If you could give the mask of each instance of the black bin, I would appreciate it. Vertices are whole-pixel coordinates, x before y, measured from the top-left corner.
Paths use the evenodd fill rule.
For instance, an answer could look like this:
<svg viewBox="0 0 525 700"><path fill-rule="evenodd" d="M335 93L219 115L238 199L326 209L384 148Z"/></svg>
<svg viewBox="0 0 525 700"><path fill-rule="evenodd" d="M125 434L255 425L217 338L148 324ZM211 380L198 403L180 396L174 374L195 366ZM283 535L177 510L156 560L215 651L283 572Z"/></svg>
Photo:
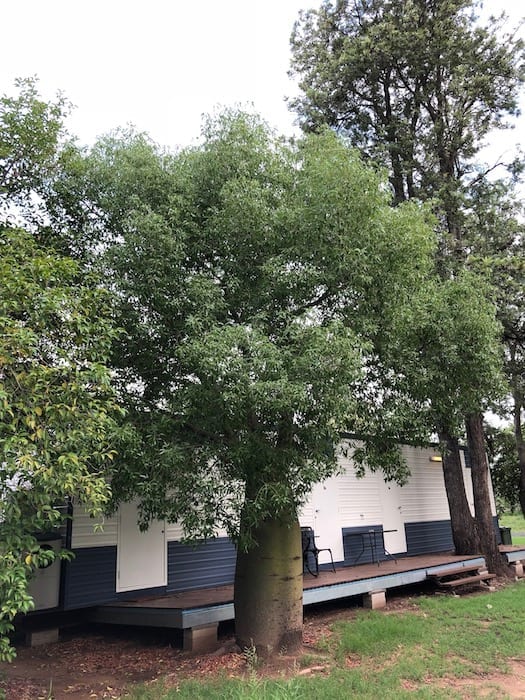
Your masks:
<svg viewBox="0 0 525 700"><path fill-rule="evenodd" d="M509 527L500 527L499 529L500 531L501 543L505 545L512 545L511 528Z"/></svg>

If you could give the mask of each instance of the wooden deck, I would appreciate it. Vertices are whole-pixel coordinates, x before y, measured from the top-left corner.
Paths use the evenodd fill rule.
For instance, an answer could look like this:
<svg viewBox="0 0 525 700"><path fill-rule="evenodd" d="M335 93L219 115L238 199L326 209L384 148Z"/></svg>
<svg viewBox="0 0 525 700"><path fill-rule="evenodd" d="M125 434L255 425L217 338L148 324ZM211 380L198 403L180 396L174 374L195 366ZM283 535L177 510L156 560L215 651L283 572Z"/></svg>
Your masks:
<svg viewBox="0 0 525 700"><path fill-rule="evenodd" d="M485 568L485 559L480 556L460 556L449 553L440 553L383 560L379 563L372 563L350 566L341 566L334 572L330 570L321 570L318 578L306 572L303 578L303 605L307 605L361 596L373 607L385 605L386 590L420 583L432 579L447 577L447 570L456 575L459 569L465 568L466 572ZM134 600L118 601L93 609L90 620L97 622L115 624L182 629L184 636L184 649L202 652L212 650L217 642L218 623L234 619L233 584L214 588L193 590L156 597L141 597ZM500 551L519 576L523 577L523 562L525 558L525 548L508 545L500 545Z"/></svg>
<svg viewBox="0 0 525 700"><path fill-rule="evenodd" d="M322 570L318 578L306 573L303 580L303 601L305 605L362 595L378 590L384 590L425 581L433 570L476 564L484 565L484 558L476 556L459 556L447 553L408 557L348 567L339 567L336 571ZM234 619L233 584L221 587L201 589L171 594L160 597L142 598L115 602L96 608L93 619L98 622L179 628L188 629Z"/></svg>
<svg viewBox="0 0 525 700"><path fill-rule="evenodd" d="M499 547L500 552L504 555L509 563L513 563L517 561L525 561L525 550L523 546L511 545L503 545L502 543Z"/></svg>

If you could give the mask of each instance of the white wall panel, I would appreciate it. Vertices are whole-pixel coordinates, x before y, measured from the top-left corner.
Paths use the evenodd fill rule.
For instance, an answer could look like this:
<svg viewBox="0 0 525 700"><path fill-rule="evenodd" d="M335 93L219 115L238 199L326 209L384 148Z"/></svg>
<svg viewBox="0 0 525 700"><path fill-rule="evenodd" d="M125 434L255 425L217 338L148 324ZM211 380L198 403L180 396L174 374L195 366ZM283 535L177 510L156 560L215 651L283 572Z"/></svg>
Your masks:
<svg viewBox="0 0 525 700"><path fill-rule="evenodd" d="M118 519L116 515L108 517L95 518L91 518L84 508L80 506L75 506L72 527L72 549L94 547L112 546L117 544L118 523Z"/></svg>
<svg viewBox="0 0 525 700"><path fill-rule="evenodd" d="M402 511L405 522L412 522L442 520L446 520L450 517L443 476L442 463L429 461L431 456L438 453L434 450L417 448L409 446L403 446L403 454L411 470L411 475L407 484L400 489Z"/></svg>

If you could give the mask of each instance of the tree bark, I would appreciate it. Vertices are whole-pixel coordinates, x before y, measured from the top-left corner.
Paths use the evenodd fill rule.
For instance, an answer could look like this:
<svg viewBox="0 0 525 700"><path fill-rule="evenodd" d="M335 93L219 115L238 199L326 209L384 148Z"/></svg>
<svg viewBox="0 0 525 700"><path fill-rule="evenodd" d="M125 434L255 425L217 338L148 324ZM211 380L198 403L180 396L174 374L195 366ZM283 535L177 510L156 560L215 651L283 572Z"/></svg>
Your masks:
<svg viewBox="0 0 525 700"><path fill-rule="evenodd" d="M466 495L458 441L449 431L443 428L439 433L439 437L443 456L443 472L450 514L453 539L456 554L472 554L479 551L480 542L475 520L471 512Z"/></svg>
<svg viewBox="0 0 525 700"><path fill-rule="evenodd" d="M523 436L522 418L523 404L523 393L520 387L520 382L516 376L517 356L516 344L513 342L509 342L510 364L513 370L511 374L512 379L511 384L511 389L513 400L513 418L514 432L520 472L519 485L519 492L518 496L522 513L525 517L525 444Z"/></svg>
<svg viewBox="0 0 525 700"><path fill-rule="evenodd" d="M482 415L479 412L467 415L466 420L467 439L471 462L471 473L477 531L479 535L480 552L484 557L490 571L501 576L509 575L510 571L503 557L499 552L491 507L489 484L489 469L486 455Z"/></svg>
<svg viewBox="0 0 525 700"><path fill-rule="evenodd" d="M285 650L290 651L297 649L302 643L303 605L303 570L300 529L297 519L290 525L289 519L267 519L252 529L252 537L259 544L246 552L238 551L237 558L234 591L235 619L237 642L242 649L254 647L259 655L266 656Z"/></svg>
<svg viewBox="0 0 525 700"><path fill-rule="evenodd" d="M519 466L520 470L519 491L519 500L521 509L524 516L525 516L525 443L523 437L521 418L522 405L515 398L514 409L514 427Z"/></svg>

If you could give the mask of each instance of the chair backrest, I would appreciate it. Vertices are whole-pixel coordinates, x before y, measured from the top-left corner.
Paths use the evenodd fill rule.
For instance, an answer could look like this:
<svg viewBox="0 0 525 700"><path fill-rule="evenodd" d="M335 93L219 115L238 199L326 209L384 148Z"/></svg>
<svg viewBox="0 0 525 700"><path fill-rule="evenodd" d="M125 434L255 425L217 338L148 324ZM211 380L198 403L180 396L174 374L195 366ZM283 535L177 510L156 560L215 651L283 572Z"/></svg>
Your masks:
<svg viewBox="0 0 525 700"><path fill-rule="evenodd" d="M311 527L306 526L301 528L302 548L303 553L307 551L315 551L315 545L314 532Z"/></svg>

